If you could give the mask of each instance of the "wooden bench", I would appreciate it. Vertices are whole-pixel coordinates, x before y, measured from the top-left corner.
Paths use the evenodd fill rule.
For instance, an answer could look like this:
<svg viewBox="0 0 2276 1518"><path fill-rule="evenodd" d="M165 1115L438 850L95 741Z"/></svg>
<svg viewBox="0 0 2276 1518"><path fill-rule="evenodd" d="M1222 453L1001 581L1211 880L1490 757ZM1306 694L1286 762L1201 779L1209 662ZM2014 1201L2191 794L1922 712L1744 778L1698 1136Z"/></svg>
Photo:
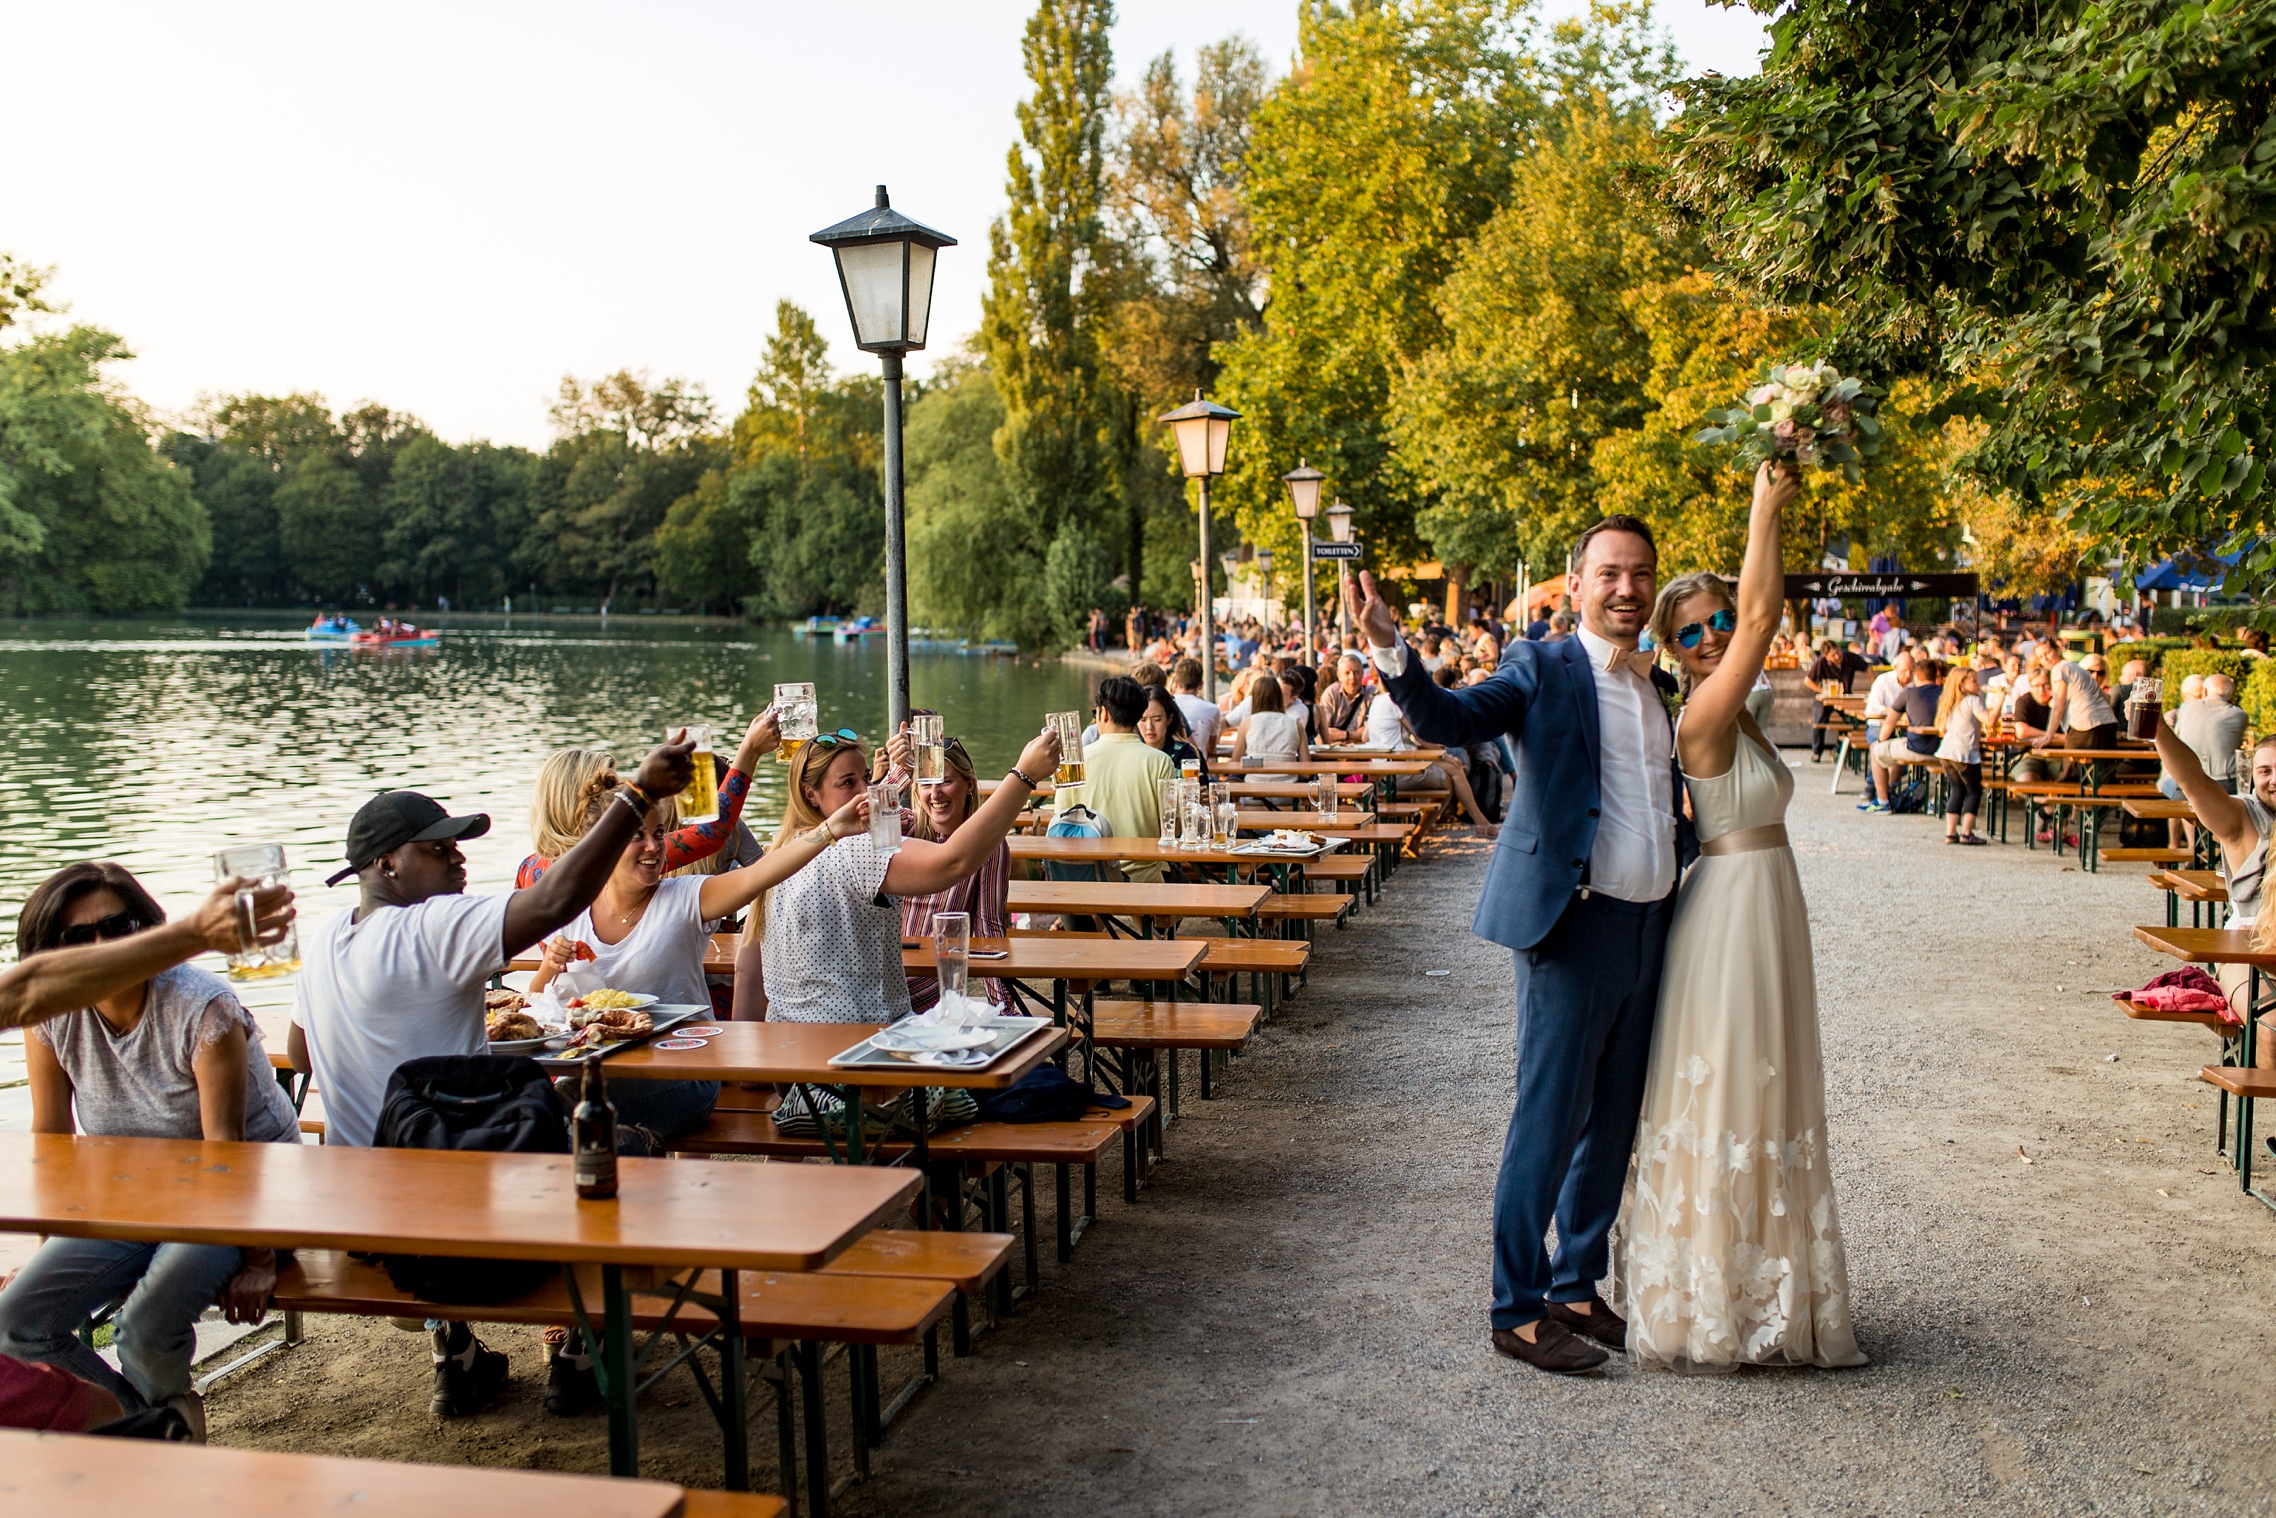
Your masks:
<svg viewBox="0 0 2276 1518"><path fill-rule="evenodd" d="M2166 847L2130 846L2103 848L2100 852L2104 860L2115 862L2143 862L2162 868L2187 863L2193 851Z"/></svg>
<svg viewBox="0 0 2276 1518"><path fill-rule="evenodd" d="M788 1510L784 1499L767 1494L741 1493L684 1488L683 1518L778 1518Z"/></svg>
<svg viewBox="0 0 2276 1518"><path fill-rule="evenodd" d="M1363 888L1371 906L1377 895L1377 860L1371 855L1339 853L1302 861L1299 867L1306 886L1318 882Z"/></svg>
<svg viewBox="0 0 2276 1518"><path fill-rule="evenodd" d="M2191 902L2191 927L2200 927L2207 908L2228 903L2228 895L2221 874L2216 870L2166 868L2152 871L2146 878L2150 884L2166 893L2168 927L2178 927L2178 909L2181 899Z"/></svg>
<svg viewBox="0 0 2276 1518"><path fill-rule="evenodd" d="M1271 1012L1278 983L1291 976L1302 977L1307 970L1312 946L1302 939L1241 939L1207 938L1208 947L1195 972L1201 978L1206 996L1216 975L1226 975L1229 986L1232 978L1245 973L1250 976L1250 996L1263 1005L1267 1018Z"/></svg>
<svg viewBox="0 0 2276 1518"><path fill-rule="evenodd" d="M2237 1024L2212 1011L2188 1011L2160 1008L2128 1000L2118 1003L2129 1017L2138 1020L2195 1025L2213 1030L2225 1040L2241 1030Z"/></svg>
<svg viewBox="0 0 2276 1518"><path fill-rule="evenodd" d="M1177 1052L1191 1048L1201 1054L1201 1095L1204 1100L1212 1099L1213 1058L1220 1052L1229 1055L1243 1050L1262 1018L1263 1008L1255 1004L1098 1000L1092 1010L1092 1032L1099 1049L1151 1054L1164 1049L1171 1051L1166 1107L1170 1118L1177 1116L1181 1106ZM1151 1082L1139 1082L1158 1102L1165 1099L1159 1087L1159 1061L1152 1061ZM1133 1089L1132 1074L1141 1062L1126 1058L1122 1063L1124 1090Z"/></svg>
<svg viewBox="0 0 2276 1518"><path fill-rule="evenodd" d="M1353 895L1341 893L1308 893L1292 894L1276 893L1259 906L1256 915L1260 922L1291 923L1334 922L1340 927L1357 900Z"/></svg>

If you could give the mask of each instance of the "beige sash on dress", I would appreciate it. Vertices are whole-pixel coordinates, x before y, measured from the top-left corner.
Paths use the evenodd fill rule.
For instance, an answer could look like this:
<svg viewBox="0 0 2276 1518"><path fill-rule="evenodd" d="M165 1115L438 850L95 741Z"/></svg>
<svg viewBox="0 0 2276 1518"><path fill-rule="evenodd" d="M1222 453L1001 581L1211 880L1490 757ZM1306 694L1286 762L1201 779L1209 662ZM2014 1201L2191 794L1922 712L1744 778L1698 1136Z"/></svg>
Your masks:
<svg viewBox="0 0 2276 1518"><path fill-rule="evenodd" d="M1788 832L1781 822L1758 827L1733 831L1702 842L1699 846L1700 856L1723 855L1774 849L1789 846Z"/></svg>

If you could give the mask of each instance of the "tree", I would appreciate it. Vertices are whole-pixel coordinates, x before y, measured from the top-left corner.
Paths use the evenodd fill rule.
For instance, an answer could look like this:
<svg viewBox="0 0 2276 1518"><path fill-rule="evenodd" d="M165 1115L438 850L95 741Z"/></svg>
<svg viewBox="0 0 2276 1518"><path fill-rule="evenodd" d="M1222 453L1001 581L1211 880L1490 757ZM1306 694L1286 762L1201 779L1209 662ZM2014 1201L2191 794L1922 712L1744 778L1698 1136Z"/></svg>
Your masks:
<svg viewBox="0 0 2276 1518"><path fill-rule="evenodd" d="M1005 418L1004 402L984 362L957 359L941 367L925 396L910 410L906 435L912 616L917 622L952 630L967 637L1011 639L1027 650L1043 650L1053 645L1053 624L1041 596L1044 548L1020 503L1014 499L993 441Z"/></svg>
<svg viewBox="0 0 2276 1518"><path fill-rule="evenodd" d="M0 332L18 323L24 314L47 314L55 310L40 293L53 273L53 269L26 265L8 253L0 252Z"/></svg>
<svg viewBox="0 0 2276 1518"><path fill-rule="evenodd" d="M1818 302L1844 315L1840 343L1899 372L1941 372L1980 387L1985 430L1969 461L1989 479L2035 499L2073 483L2075 524L2142 557L2235 543L2251 548L2248 573L2276 573L2276 545L2261 538L2276 317L2271 305L2271 209L2276 206L2276 11L2261 3L2170 4L2170 0L1997 0L1952 8L1798 0L1772 26L1774 46L1759 79L1693 81L1676 125L1669 193L1701 221L1724 263L1779 300Z"/></svg>
<svg viewBox="0 0 2276 1518"><path fill-rule="evenodd" d="M1118 515L1121 463L1115 445L1115 409L1101 377L1098 344L1104 290L1098 276L1115 262L1104 224L1105 131L1112 61L1108 33L1114 17L1111 0L1040 0L1025 29L1022 51L1033 93L1017 107L1022 139L1007 154L1007 212L990 227L990 288L984 299L981 338L1007 413L996 444L1012 494L1048 541L1064 520L1102 523Z"/></svg>
<svg viewBox="0 0 2276 1518"><path fill-rule="evenodd" d="M693 491L704 473L724 462L725 444L705 432L712 418L711 404L700 387L676 378L654 383L646 372L621 371L590 384L566 375L549 416L560 436L532 472L530 494L535 531L524 538L515 567L550 584L596 590L607 605L629 588L654 584L655 535L672 504Z"/></svg>
<svg viewBox="0 0 2276 1518"><path fill-rule="evenodd" d="M357 474L328 451L306 453L286 470L274 496L280 546L289 575L303 589L323 602L338 603L372 599L385 588L379 576L386 522L385 511L373 501Z"/></svg>
<svg viewBox="0 0 2276 1518"><path fill-rule="evenodd" d="M703 611L716 607L739 608L742 599L756 591L748 521L730 499L727 473L715 468L704 472L695 489L672 504L656 534L657 573L660 585L672 596Z"/></svg>
<svg viewBox="0 0 2276 1518"><path fill-rule="evenodd" d="M777 301L777 331L765 344L761 365L749 390L746 409L733 428L737 459L752 463L774 452L791 451L805 465L818 412L827 401L832 385L827 362L828 345L810 314L789 299Z"/></svg>
<svg viewBox="0 0 2276 1518"><path fill-rule="evenodd" d="M188 471L192 492L204 507L211 523L213 555L193 597L200 605L266 605L283 600L286 585L274 498L279 481L276 471L265 462L211 438L176 431L167 440L163 449L177 467Z"/></svg>
<svg viewBox="0 0 2276 1518"><path fill-rule="evenodd" d="M481 441L455 448L423 433L407 442L393 460L382 494L385 519L379 577L389 586L424 602L447 596L456 606L494 602L508 592L514 550L525 527L526 495L532 457L522 449L502 449Z"/></svg>
<svg viewBox="0 0 2276 1518"><path fill-rule="evenodd" d="M345 438L323 396L305 391L279 397L247 394L203 402L203 431L239 452L261 459L273 469L282 469L311 452L336 452L345 448Z"/></svg>
<svg viewBox="0 0 2276 1518"><path fill-rule="evenodd" d="M1062 647L1080 637L1092 607L1106 609L1111 601L1118 616L1123 599L1111 582L1112 568L1104 547L1083 523L1071 521L1063 524L1046 554L1042 585L1043 601L1050 618L1054 641Z"/></svg>
<svg viewBox="0 0 2276 1518"><path fill-rule="evenodd" d="M630 446L653 453L703 435L711 424L714 407L700 385L674 377L656 383L646 371L621 370L590 383L565 374L547 417L558 434L566 437L615 432Z"/></svg>
<svg viewBox="0 0 2276 1518"><path fill-rule="evenodd" d="M1437 293L1445 340L1405 367L1392 391L1392 436L1411 476L1431 493L1416 526L1447 565L1496 576L1513 571L1519 558L1550 566L1602 511L1591 449L1606 434L1638 426L1654 404L1652 343L1635 292L1681 276L1698 251L1686 237L1670 236L1662 214L1625 192L1622 170L1653 153L1654 126L1640 102L1621 106L1599 91L1566 103L1513 172L1507 202L1481 229Z"/></svg>

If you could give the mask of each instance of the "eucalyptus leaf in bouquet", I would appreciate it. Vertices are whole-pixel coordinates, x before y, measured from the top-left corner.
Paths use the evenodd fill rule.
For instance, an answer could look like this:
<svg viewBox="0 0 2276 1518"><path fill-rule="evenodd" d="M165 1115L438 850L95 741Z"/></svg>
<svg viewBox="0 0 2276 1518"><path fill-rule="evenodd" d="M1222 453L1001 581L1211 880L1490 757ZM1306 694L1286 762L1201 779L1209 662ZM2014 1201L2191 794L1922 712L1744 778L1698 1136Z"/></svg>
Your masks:
<svg viewBox="0 0 2276 1518"><path fill-rule="evenodd" d="M1862 463L1877 454L1882 428L1874 416L1880 393L1854 377L1841 376L1829 363L1765 365L1742 405L1709 411L1711 425L1694 436L1696 443L1731 446L1734 467L1750 474L1762 463L1788 458L1802 468L1838 468L1852 485L1860 480Z"/></svg>

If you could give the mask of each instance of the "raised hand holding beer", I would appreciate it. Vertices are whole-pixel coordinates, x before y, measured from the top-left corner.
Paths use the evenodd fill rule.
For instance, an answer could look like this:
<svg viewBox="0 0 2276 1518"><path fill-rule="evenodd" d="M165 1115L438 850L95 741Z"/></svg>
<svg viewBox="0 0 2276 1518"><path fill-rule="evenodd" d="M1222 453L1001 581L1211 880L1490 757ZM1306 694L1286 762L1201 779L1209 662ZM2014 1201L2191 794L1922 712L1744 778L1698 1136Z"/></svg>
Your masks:
<svg viewBox="0 0 2276 1518"><path fill-rule="evenodd" d="M652 798L679 794L689 785L694 773L693 757L694 745L687 729L676 730L669 739L646 756L633 778L633 785Z"/></svg>
<svg viewBox="0 0 2276 1518"><path fill-rule="evenodd" d="M782 720L775 707L770 705L759 713L749 725L738 747L732 766L749 776L758 760L774 750L782 740Z"/></svg>

